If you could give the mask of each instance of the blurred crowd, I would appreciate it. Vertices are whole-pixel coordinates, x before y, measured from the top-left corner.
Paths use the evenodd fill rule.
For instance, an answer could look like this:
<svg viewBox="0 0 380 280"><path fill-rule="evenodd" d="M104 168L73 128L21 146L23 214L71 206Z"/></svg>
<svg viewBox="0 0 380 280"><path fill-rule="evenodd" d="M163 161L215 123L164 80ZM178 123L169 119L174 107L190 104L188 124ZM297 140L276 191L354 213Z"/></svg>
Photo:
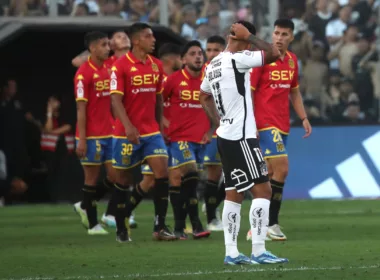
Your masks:
<svg viewBox="0 0 380 280"><path fill-rule="evenodd" d="M280 17L292 18L296 26L294 34L295 38L290 48L299 58L301 88L309 115L315 124L332 123L364 123L380 121L379 110L380 102L380 69L377 40L379 31L377 25L379 14L380 0L279 0ZM168 0L169 24L171 29L185 38L199 40L204 48L209 35L227 35L230 24L237 20L246 20L257 23L258 9L268 10L268 2L252 0ZM120 17L128 21L159 22L159 0L58 0L58 14L64 16L113 16ZM2 14L9 16L26 16L47 15L49 0L1 0ZM265 25L265 20L260 22Z"/></svg>

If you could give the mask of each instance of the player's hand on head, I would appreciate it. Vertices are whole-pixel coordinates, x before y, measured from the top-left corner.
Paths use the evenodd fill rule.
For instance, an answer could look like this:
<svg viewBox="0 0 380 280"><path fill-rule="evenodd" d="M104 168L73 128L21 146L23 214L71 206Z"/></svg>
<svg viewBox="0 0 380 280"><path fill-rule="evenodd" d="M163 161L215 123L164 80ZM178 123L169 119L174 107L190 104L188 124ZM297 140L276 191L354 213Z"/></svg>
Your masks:
<svg viewBox="0 0 380 280"><path fill-rule="evenodd" d="M236 40L247 40L248 38L251 34L246 27L241 24L237 23L236 23L232 25L230 29L231 37L232 38Z"/></svg>
<svg viewBox="0 0 380 280"><path fill-rule="evenodd" d="M126 134L128 141L132 143L133 144L140 144L140 139L139 141L140 135L138 131L132 124L131 126L126 129Z"/></svg>
<svg viewBox="0 0 380 280"><path fill-rule="evenodd" d="M79 139L78 144L76 148L76 153L78 157L78 158L83 159L81 158L85 158L87 151L87 144L86 140L80 140Z"/></svg>
<svg viewBox="0 0 380 280"><path fill-rule="evenodd" d="M311 135L312 131L312 128L310 123L308 119L306 118L305 118L302 123L303 126L305 130L305 136L304 134L303 138L307 138Z"/></svg>

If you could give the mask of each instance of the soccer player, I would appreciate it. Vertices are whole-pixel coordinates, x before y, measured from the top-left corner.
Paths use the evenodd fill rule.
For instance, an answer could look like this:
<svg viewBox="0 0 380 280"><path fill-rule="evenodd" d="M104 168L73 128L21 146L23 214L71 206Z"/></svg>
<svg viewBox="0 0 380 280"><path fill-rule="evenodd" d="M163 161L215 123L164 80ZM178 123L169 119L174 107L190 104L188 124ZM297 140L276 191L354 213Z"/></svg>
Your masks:
<svg viewBox="0 0 380 280"><path fill-rule="evenodd" d="M131 46L130 40L127 34L122 30L118 30L114 32L113 32L110 38L110 47L114 54L106 61L106 65L108 66L112 66L112 65L116 60L118 58L125 54L130 50ZM72 61L72 65L75 67L79 67L84 63L87 61L89 54L88 49L75 57Z"/></svg>
<svg viewBox="0 0 380 280"><path fill-rule="evenodd" d="M161 62L149 54L154 51L156 41L151 28L148 24L137 22L130 27L130 36L133 46L132 51L116 61L112 68L111 77L111 95L113 107L117 118L115 124L113 144L113 166L117 169L115 191L118 195L116 218L118 241L125 242L130 240L125 221L147 193L138 184L133 190L129 199L126 204L128 184L130 174L128 170L144 161L151 167L155 177L154 192L155 219L153 237L157 240L177 240L175 236L168 228L165 223L168 205L169 188L168 183L168 156L166 147L161 132L163 128L162 120L163 102L161 92L162 87L163 73Z"/></svg>
<svg viewBox="0 0 380 280"><path fill-rule="evenodd" d="M207 217L207 228L212 231L223 231L223 227L222 223L216 214L218 205L224 200L225 194L225 189L223 185L219 186L220 178L221 180L222 170L219 155L217 149L216 133L214 133L210 144L207 145L204 161L204 164L207 169L207 180L204 195L205 204L204 206ZM208 38L206 48L206 55L207 59L206 66L225 49L225 40L220 36L216 35Z"/></svg>
<svg viewBox="0 0 380 280"><path fill-rule="evenodd" d="M112 129L110 121L111 115L110 109L111 101L109 94L110 84L109 73L105 63L108 58L110 50L107 35L101 32L95 32L86 33L85 40L85 44L91 54L88 61L81 65L77 71L74 80L76 101L77 103L77 124L76 135L77 143L76 152L81 161L83 167L84 173L83 199L81 203L75 205L75 209L80 216L85 227L88 228L88 234L92 235L109 233L98 223L96 203L97 197L97 181L99 176L101 164L105 164L108 174L112 174L112 167L111 163L112 155Z"/></svg>
<svg viewBox="0 0 380 280"><path fill-rule="evenodd" d="M181 50L180 46L172 43L166 43L160 47L158 52L158 56L161 61L163 66L164 76L164 82L167 77L182 68L181 54ZM152 187L154 186L154 176L152 171L148 164L143 164L141 167L141 172L143 175L143 179L140 183L141 188L146 192ZM163 122L164 128L164 134L167 135L167 129L170 123L168 116L168 109L170 106L170 101L169 99L164 102Z"/></svg>
<svg viewBox="0 0 380 280"><path fill-rule="evenodd" d="M265 238L267 230L266 224L268 219L271 191L266 164L261 154L258 141L256 137L256 127L252 105L250 85L250 68L259 67L276 60L279 56L279 51L270 44L257 38L255 28L250 22L242 21L232 25L226 50L211 61L201 86L201 103L209 116L215 124L219 124L217 131L217 144L221 159L223 171L225 177L226 193L222 217L226 250L224 263L228 265L245 264L258 264L281 263L287 262L287 259L279 258L267 251L265 247ZM253 195L249 216L252 233L252 251L251 258L239 253L237 246L237 239L239 232L241 216L241 204L244 198L243 194L248 189ZM252 45L261 51L248 51Z"/></svg>
<svg viewBox="0 0 380 280"><path fill-rule="evenodd" d="M182 216L182 211L185 205L193 228L192 232L194 240L210 236L210 231L205 231L199 217L198 208L197 187L199 180L199 176L198 171L202 168L206 146L205 144L209 143L214 129L210 128L210 122L199 101L200 87L203 77L203 69L204 60L203 51L201 45L198 41L191 41L184 46L182 53L182 60L185 67L181 70L176 72L168 77L165 83L163 94L164 100L170 100L170 107L169 111L170 123L167 136L170 142L168 150L170 155L169 164L169 175L170 185L169 192L174 214L175 224L175 233L178 238L183 240L188 238L184 231L186 216ZM199 169L197 167L198 162Z"/></svg>
<svg viewBox="0 0 380 280"><path fill-rule="evenodd" d="M118 30L113 32L111 36L109 41L110 47L114 54L107 59L104 63L110 70L113 63L120 57L126 54L130 49L131 45L130 40L127 34L122 30ZM115 217L114 217L116 210L116 205L112 196L107 206L106 212L101 219L103 223L109 227L116 227ZM108 176L103 180L102 184L97 187L97 199L98 201L103 198L106 193L113 188L113 184L114 178L111 178L109 173ZM88 60L89 52L86 50L76 57L72 61L73 66L79 67ZM130 228L137 227L137 224L134 219L134 216L132 215L129 221ZM110 123L113 127L114 120L113 116L111 114ZM81 202L79 202L74 205L79 212L80 210L79 206ZM83 216L86 213L82 213Z"/></svg>
<svg viewBox="0 0 380 280"><path fill-rule="evenodd" d="M311 126L307 118L298 84L298 72L297 57L292 53L288 51L288 47L294 38L293 34L294 26L293 22L288 19L278 19L274 25L274 31L272 35L273 44L277 47L281 54L280 58L270 64L260 68L256 68L252 71L251 80L251 85L254 92L254 99L255 115L260 138L260 146L263 152L268 168L272 190L272 194L269 215L269 221L268 238L272 240L278 240L283 241L287 238L280 228L278 218L282 200L283 190L288 171L288 160L286 148L287 138L290 128L289 95L295 111L301 119L306 133L303 138L309 137L312 131ZM250 239L249 231L246 238Z"/></svg>

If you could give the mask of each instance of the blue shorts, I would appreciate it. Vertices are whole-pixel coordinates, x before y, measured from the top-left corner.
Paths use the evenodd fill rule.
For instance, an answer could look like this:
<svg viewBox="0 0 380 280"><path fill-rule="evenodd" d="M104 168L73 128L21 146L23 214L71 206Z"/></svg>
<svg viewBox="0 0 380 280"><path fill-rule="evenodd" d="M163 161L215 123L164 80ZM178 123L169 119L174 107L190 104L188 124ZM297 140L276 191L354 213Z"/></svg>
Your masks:
<svg viewBox="0 0 380 280"><path fill-rule="evenodd" d="M217 147L217 140L216 136L215 139L213 136L211 143L207 144L206 146L206 150L204 160L204 165L221 165L221 162L219 153Z"/></svg>
<svg viewBox="0 0 380 280"><path fill-rule="evenodd" d="M88 139L86 140L87 146L87 151L86 156L85 158L80 160L81 164L84 165L100 165L106 162L111 162L112 160L112 140L111 136L106 138L92 139ZM78 140L76 140L76 145L78 145Z"/></svg>
<svg viewBox="0 0 380 280"><path fill-rule="evenodd" d="M148 164L142 164L141 167L141 174L146 175L153 175L153 172ZM169 148L167 146L168 155L170 159L170 157Z"/></svg>
<svg viewBox="0 0 380 280"><path fill-rule="evenodd" d="M191 163L196 163L198 170L203 170L203 165L206 148L206 145L191 142L183 141L179 141L177 142L173 142L168 145L169 155L170 153L169 165L169 169L174 169L186 164Z"/></svg>
<svg viewBox="0 0 380 280"><path fill-rule="evenodd" d="M278 129L274 127L259 131L260 141L260 147L262 151L264 158L273 158L278 157L287 156L286 146L287 142L288 134L286 134L282 132Z"/></svg>
<svg viewBox="0 0 380 280"><path fill-rule="evenodd" d="M113 138L113 167L119 169L127 169L132 168L136 166L146 160L147 158L160 156L161 157L168 157L167 149L161 134L154 134L156 135L141 137L140 140L140 144L136 145L131 143L125 138Z"/></svg>

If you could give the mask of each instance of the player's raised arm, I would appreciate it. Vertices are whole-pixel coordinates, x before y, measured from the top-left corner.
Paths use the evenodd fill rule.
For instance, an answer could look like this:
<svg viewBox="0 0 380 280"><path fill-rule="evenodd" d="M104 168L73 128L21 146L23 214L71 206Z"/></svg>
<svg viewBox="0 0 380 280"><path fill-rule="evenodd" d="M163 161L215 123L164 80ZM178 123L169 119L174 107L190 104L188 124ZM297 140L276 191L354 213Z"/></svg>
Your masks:
<svg viewBox="0 0 380 280"><path fill-rule="evenodd" d="M129 141L134 144L138 144L140 143L139 139L140 135L136 128L131 122L126 112L123 104L124 92L125 91L124 82L123 72L124 68L117 63L110 69L112 70L111 75L110 90L112 105L115 115L115 117L119 119L123 125L126 131L126 135Z"/></svg>
<svg viewBox="0 0 380 280"><path fill-rule="evenodd" d="M89 51L87 50L85 50L74 58L72 60L72 64L73 66L78 68L85 62L86 62L87 59L89 55Z"/></svg>
<svg viewBox="0 0 380 280"><path fill-rule="evenodd" d="M236 23L231 26L231 38L237 40L243 40L247 41L263 52L263 61L262 65L271 63L275 61L280 57L280 53L278 49L274 46L267 42L262 40L255 36L256 30L250 32L243 24ZM259 56L259 52L255 52L245 51L244 53L248 56L249 52L252 57ZM251 63L254 65L251 67L257 67L257 60L251 59L245 63Z"/></svg>
<svg viewBox="0 0 380 280"><path fill-rule="evenodd" d="M77 126L79 137L78 145L76 151L79 158L85 157L87 151L86 136L86 124L87 120L86 118L87 104L89 96L88 94L88 90L90 83L90 77L87 76L79 70L78 71L74 80L74 90L76 99L77 109Z"/></svg>

